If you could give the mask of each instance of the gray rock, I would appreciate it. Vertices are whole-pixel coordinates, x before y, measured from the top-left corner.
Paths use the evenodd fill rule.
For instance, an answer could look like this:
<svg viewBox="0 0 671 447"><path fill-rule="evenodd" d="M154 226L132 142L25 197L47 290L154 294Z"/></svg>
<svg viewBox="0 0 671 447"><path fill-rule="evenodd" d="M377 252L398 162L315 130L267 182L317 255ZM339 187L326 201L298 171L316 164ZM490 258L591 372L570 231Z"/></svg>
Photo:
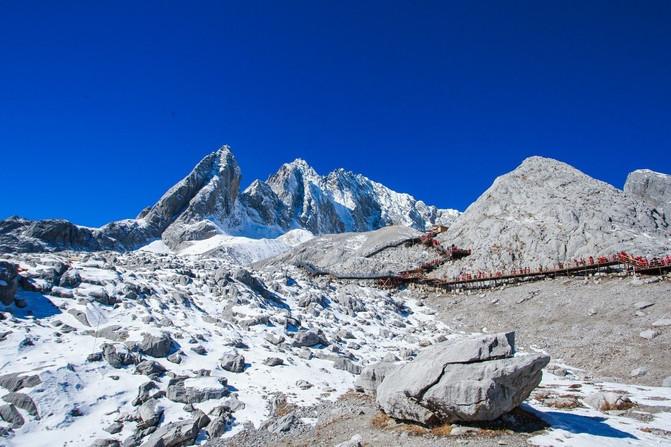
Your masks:
<svg viewBox="0 0 671 447"><path fill-rule="evenodd" d="M70 288L70 289L79 287L82 283L82 279L79 271L75 269L70 269L63 274L60 279L59 285L64 288Z"/></svg>
<svg viewBox="0 0 671 447"><path fill-rule="evenodd" d="M101 346L103 358L114 368L122 368L126 366L139 364L141 360L139 356L128 349L125 345L119 344L111 344L105 343Z"/></svg>
<svg viewBox="0 0 671 447"><path fill-rule="evenodd" d="M282 365L284 364L284 360L280 358L274 357L267 357L263 362L265 365L273 367Z"/></svg>
<svg viewBox="0 0 671 447"><path fill-rule="evenodd" d="M228 395L228 390L223 384L221 387L211 388L203 388L187 387L184 380L180 379L176 379L170 381L166 391L166 397L171 401L190 404L202 402L213 399L220 399Z"/></svg>
<svg viewBox="0 0 671 447"><path fill-rule="evenodd" d="M296 386L301 389L304 390L306 390L312 388L314 385L307 381L301 379L296 382Z"/></svg>
<svg viewBox="0 0 671 447"><path fill-rule="evenodd" d="M12 373L0 376L0 386L10 391L10 392L14 392L24 388L28 388L33 387L42 383L41 378L37 375L26 375L22 373Z"/></svg>
<svg viewBox="0 0 671 447"><path fill-rule="evenodd" d="M293 345L300 347L311 347L317 345L328 345L328 341L325 335L321 329L309 329L309 330L302 332L297 333L294 339Z"/></svg>
<svg viewBox="0 0 671 447"><path fill-rule="evenodd" d="M364 444L362 436L358 434L354 434L350 439L350 440L335 445L335 447L362 447L366 444Z"/></svg>
<svg viewBox="0 0 671 447"><path fill-rule="evenodd" d="M271 433L281 433L290 431L292 428L300 422L294 412L291 412L286 415L270 422L265 428Z"/></svg>
<svg viewBox="0 0 671 447"><path fill-rule="evenodd" d="M0 302L6 306L11 305L14 301L16 292L18 287L17 266L14 264L4 261L0 261Z"/></svg>
<svg viewBox="0 0 671 447"><path fill-rule="evenodd" d="M438 422L473 421L484 421L493 420L510 411L522 403L542 379L542 370L549 362L549 356L536 354L514 357L514 333L497 334L469 337L455 341L448 341L434 345L420 353L414 361L403 365L387 376L377 389L377 404L389 415L398 419L411 420L426 424Z"/></svg>
<svg viewBox="0 0 671 447"><path fill-rule="evenodd" d="M220 360L220 366L225 370L231 372L239 373L244 371L245 365L245 358L240 354L236 352L230 352L224 354Z"/></svg>
<svg viewBox="0 0 671 447"><path fill-rule="evenodd" d="M226 432L227 428L231 425L232 421L232 416L230 410L224 407L218 407L213 410L211 414L217 414L210 421L205 430L207 432L210 439L215 439L220 437Z"/></svg>
<svg viewBox="0 0 671 447"><path fill-rule="evenodd" d="M598 392L590 395L585 398L585 403L589 406L600 411L621 410L627 409L632 407L633 403L625 394L613 392Z"/></svg>
<svg viewBox="0 0 671 447"><path fill-rule="evenodd" d="M120 342L126 340L128 337L128 331L120 325L112 325L101 328L94 332L94 336L101 338L105 338L113 341Z"/></svg>
<svg viewBox="0 0 671 447"><path fill-rule="evenodd" d="M280 335L276 335L272 333L269 333L264 336L265 340L274 345L278 345L285 341L285 337Z"/></svg>
<svg viewBox="0 0 671 447"><path fill-rule="evenodd" d="M671 387L671 376L667 376L669 377L664 378L662 382L662 386L665 387Z"/></svg>
<svg viewBox="0 0 671 447"><path fill-rule="evenodd" d="M167 356L167 360L171 362L171 363L180 364L182 361L182 356L180 352L176 352Z"/></svg>
<svg viewBox="0 0 671 447"><path fill-rule="evenodd" d="M158 425L164 412L164 408L157 400L152 398L143 403L138 409L138 416L142 423L142 428L153 427Z"/></svg>
<svg viewBox="0 0 671 447"><path fill-rule="evenodd" d="M671 176L645 169L632 171L628 176L625 183L624 188L625 193L638 199L645 201L657 209L660 213L666 216L667 222L671 217Z"/></svg>
<svg viewBox="0 0 671 447"><path fill-rule="evenodd" d="M89 296L93 298L97 302L104 305L114 305L117 301L115 297L109 295L105 289L99 288L95 288L97 289L93 289L89 292Z"/></svg>
<svg viewBox="0 0 671 447"><path fill-rule="evenodd" d="M17 428L22 427L25 421L15 406L10 404L0 406L0 419L10 424L11 424L12 428Z"/></svg>
<svg viewBox="0 0 671 447"><path fill-rule="evenodd" d="M157 429L142 445L142 447L180 447L190 445L194 443L200 429L198 419L193 419L195 420L171 422Z"/></svg>
<svg viewBox="0 0 671 447"><path fill-rule="evenodd" d="M100 438L102 439L96 439L91 445L91 447L121 447L121 443L117 440L113 439L104 439Z"/></svg>
<svg viewBox="0 0 671 447"><path fill-rule="evenodd" d="M334 361L333 368L343 370L355 375L359 375L362 369L361 366L355 364L349 360L343 357L339 357Z"/></svg>
<svg viewBox="0 0 671 447"><path fill-rule="evenodd" d="M136 345L140 352L146 355L158 358L167 357L171 351L173 343L172 337L167 333L163 333L158 336L156 336L149 334L143 334L143 339Z"/></svg>
<svg viewBox="0 0 671 447"><path fill-rule="evenodd" d="M199 344L199 345L192 347L191 346L191 351L195 352L197 354L202 355L206 355L207 353L207 351L205 347Z"/></svg>
<svg viewBox="0 0 671 447"><path fill-rule="evenodd" d="M145 360L141 362L136 366L135 373L144 375L152 377L159 377L165 374L166 368L156 361L152 360Z"/></svg>
<svg viewBox="0 0 671 447"><path fill-rule="evenodd" d="M643 376L647 374L648 370L646 367L640 367L633 369L630 373L630 377L634 378Z"/></svg>
<svg viewBox="0 0 671 447"><path fill-rule="evenodd" d="M639 333L640 337L645 338L643 339L651 340L655 338L661 334L660 330L649 329L641 332Z"/></svg>
<svg viewBox="0 0 671 447"><path fill-rule="evenodd" d="M68 313L75 317L79 322L86 326L91 326L86 315L86 313L80 310L71 308L72 309L68 309Z"/></svg>
<svg viewBox="0 0 671 447"><path fill-rule="evenodd" d="M671 318L664 318L662 319L657 320L651 324L654 327L662 327L671 326Z"/></svg>
<svg viewBox="0 0 671 447"><path fill-rule="evenodd" d="M355 383L355 389L364 392L374 394L379 386L385 378L389 374L401 366L399 363L389 362L384 362L384 361L366 366L361 372Z"/></svg>
<svg viewBox="0 0 671 447"><path fill-rule="evenodd" d="M158 389L158 385L153 381L149 381L142 384L138 387L138 392L136 397L132 403L135 406L141 405L149 399L151 399L152 391Z"/></svg>
<svg viewBox="0 0 671 447"><path fill-rule="evenodd" d="M115 422L104 428L104 432L105 431L111 434L115 434L120 433L123 429L123 424L120 422Z"/></svg>
<svg viewBox="0 0 671 447"><path fill-rule="evenodd" d="M39 418L37 407L34 402L32 398L28 395L23 393L14 392L10 392L1 398L6 402L15 405L15 406L24 410L31 416Z"/></svg>

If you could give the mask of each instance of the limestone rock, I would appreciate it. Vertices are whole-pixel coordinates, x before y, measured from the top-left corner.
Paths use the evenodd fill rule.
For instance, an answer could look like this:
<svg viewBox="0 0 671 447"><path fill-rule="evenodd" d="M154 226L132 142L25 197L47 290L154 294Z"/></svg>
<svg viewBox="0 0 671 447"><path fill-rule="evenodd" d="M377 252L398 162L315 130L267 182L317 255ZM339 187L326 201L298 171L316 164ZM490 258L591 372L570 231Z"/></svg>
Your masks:
<svg viewBox="0 0 671 447"><path fill-rule="evenodd" d="M220 365L223 369L227 371L239 373L244 371L245 365L245 358L240 354L236 352L230 352L224 354L220 360Z"/></svg>
<svg viewBox="0 0 671 447"><path fill-rule="evenodd" d="M600 411L621 410L631 408L633 405L632 401L624 394L613 392L598 392L590 395L585 398L585 403L591 407Z"/></svg>
<svg viewBox="0 0 671 447"><path fill-rule="evenodd" d="M628 176L625 183L624 188L625 193L631 196L647 202L655 208L662 214L666 216L667 221L671 220L671 175L660 173L645 169L632 171Z"/></svg>
<svg viewBox="0 0 671 447"><path fill-rule="evenodd" d="M2 397L4 401L24 410L31 416L38 417L38 411L34 401L29 395L22 393L15 392L11 392Z"/></svg>
<svg viewBox="0 0 671 447"><path fill-rule="evenodd" d="M166 333L162 333L161 335L157 336L149 334L143 334L143 338L137 345L137 347L141 353L147 355L158 358L167 357L171 352L173 341L170 335Z"/></svg>
<svg viewBox="0 0 671 447"><path fill-rule="evenodd" d="M493 420L520 405L540 382L543 368L550 361L548 356L537 354L514 357L514 333L474 336L455 341L448 341L434 345L420 353L415 360L403 365L387 376L377 389L377 403L386 413L395 418L415 421L425 424L440 422L471 421L482 421Z"/></svg>

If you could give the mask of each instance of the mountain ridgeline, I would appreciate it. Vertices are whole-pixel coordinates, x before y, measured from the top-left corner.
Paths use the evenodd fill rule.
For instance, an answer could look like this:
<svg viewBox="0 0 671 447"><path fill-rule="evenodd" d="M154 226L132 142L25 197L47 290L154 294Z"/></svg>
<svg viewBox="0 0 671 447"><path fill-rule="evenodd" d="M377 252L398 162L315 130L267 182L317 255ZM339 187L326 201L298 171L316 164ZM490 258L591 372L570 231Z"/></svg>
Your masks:
<svg viewBox="0 0 671 447"><path fill-rule="evenodd" d="M255 180L245 191L240 191L241 170L229 146L225 146L204 157L188 175L172 187L153 205L145 209L134 219L115 221L98 228L83 227L64 220L49 220L33 221L14 216L0 222L0 252L29 252L71 250L110 250L123 251L135 249L160 238L170 249L177 249L190 241L203 240L219 234L225 234L255 238L279 236L289 230L300 228L316 234L369 231L393 224L407 225L421 230L435 223L449 224L460 214L455 210L446 210L427 205L407 194L398 193L361 175L339 169L322 177L304 161L299 159L284 165L266 181Z"/></svg>

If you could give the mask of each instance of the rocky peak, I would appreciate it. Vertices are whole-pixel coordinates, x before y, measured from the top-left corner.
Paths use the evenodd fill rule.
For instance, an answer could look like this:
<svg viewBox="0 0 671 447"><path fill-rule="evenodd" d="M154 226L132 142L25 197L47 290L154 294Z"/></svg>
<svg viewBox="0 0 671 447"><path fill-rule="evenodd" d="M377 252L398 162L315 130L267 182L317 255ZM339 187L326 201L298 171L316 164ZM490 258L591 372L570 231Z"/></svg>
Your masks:
<svg viewBox="0 0 671 447"><path fill-rule="evenodd" d="M668 225L655 210L612 186L591 177L565 163L543 157L530 157L513 171L498 178L457 220L441 238L446 242L470 248L477 255L449 267L454 274L462 270L494 270L547 265L577 257L608 255L623 250L649 255L658 255L664 252L671 236Z"/></svg>
<svg viewBox="0 0 671 447"><path fill-rule="evenodd" d="M256 180L243 193L239 192L241 177L240 168L229 146L223 146L202 159L189 174L172 187L153 205L142 210L136 218L112 222L98 229L82 229L66 222L46 222L36 227L27 222L9 220L0 223L0 247L18 247L23 251L47 249L134 249L160 237L170 248L177 248L185 242L205 239L220 233L227 233L256 237L276 237L290 229L303 228L315 233L337 233L345 231L367 231L391 224L405 224L422 230L446 214L417 200L406 194L399 194L361 175L340 168L322 177L304 160L300 158L285 164L265 182Z"/></svg>
<svg viewBox="0 0 671 447"><path fill-rule="evenodd" d="M647 202L662 214L664 214L667 222L671 223L671 175L661 173L646 169L640 169L630 173L627 178L624 187L624 192L634 198Z"/></svg>

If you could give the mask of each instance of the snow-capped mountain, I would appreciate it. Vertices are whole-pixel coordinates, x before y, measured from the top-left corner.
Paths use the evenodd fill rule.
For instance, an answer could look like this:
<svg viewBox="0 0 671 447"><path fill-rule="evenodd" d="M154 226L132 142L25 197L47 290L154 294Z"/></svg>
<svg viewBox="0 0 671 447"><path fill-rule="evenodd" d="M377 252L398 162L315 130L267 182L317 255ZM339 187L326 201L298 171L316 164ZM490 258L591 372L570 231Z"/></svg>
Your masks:
<svg viewBox="0 0 671 447"><path fill-rule="evenodd" d="M241 199L253 221L266 228L278 227L282 230L294 227L304 228L316 234L369 231L393 224L401 224L421 230L434 223L450 223L460 214L455 210L445 210L430 206L407 194L398 193L361 175L340 168L324 176L320 175L301 158L284 165L265 182L256 181L242 194Z"/></svg>
<svg viewBox="0 0 671 447"><path fill-rule="evenodd" d="M99 228L82 227L63 220L32 221L14 217L0 222L0 251L107 250L132 250L159 239L170 249L177 251L185 249L195 241L202 241L218 235L242 236L253 238L276 238L290 230L303 229L315 234L373 230L390 224L402 224L422 230L433 223L450 223L460 213L455 210L444 210L429 206L407 194L398 193L361 175L340 169L322 177L304 161L300 159L284 165L265 182L256 180L240 194L241 170L229 146L224 146L202 159L190 173L171 188L152 206L145 208L136 218L112 222Z"/></svg>

